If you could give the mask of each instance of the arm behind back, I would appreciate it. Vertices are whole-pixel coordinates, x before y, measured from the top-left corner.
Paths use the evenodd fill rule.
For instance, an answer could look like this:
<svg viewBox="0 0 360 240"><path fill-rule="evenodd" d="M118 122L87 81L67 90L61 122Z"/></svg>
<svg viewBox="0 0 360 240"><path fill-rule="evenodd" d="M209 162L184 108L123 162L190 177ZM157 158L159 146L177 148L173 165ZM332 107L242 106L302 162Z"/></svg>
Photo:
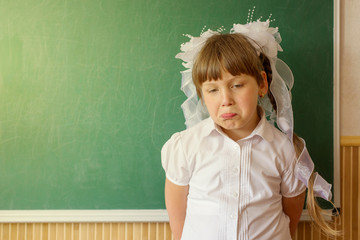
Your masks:
<svg viewBox="0 0 360 240"><path fill-rule="evenodd" d="M185 220L187 204L187 198L188 194L189 186L180 186L173 183L170 180L166 179L165 186L165 200L166 206L168 213L170 222L170 226L175 240L180 240L181 238L183 228Z"/></svg>

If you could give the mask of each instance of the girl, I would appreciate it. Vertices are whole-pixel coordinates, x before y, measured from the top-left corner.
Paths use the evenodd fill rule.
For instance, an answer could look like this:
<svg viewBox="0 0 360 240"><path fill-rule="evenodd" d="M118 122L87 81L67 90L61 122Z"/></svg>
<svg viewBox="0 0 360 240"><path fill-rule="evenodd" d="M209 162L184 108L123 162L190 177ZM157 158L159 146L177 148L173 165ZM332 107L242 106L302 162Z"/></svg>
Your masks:
<svg viewBox="0 0 360 240"><path fill-rule="evenodd" d="M277 51L282 49L278 43L280 39L277 29L269 28L269 21L263 22L258 21L243 25L235 25L230 34L222 34L209 30L197 38L191 37L189 42L182 46L183 53L176 55L186 62L184 66L190 68L183 72L183 89L189 98L182 106L187 120L188 129L173 135L162 148L162 165L166 172L165 199L172 231L175 239L225 239L271 239L288 240L294 235L304 205L306 185L312 191L313 180L322 190L315 194L331 200L330 186L320 176L312 175L313 165L307 153L303 140L293 135L292 114L289 90L292 86L292 74L286 65L277 58ZM310 211L323 229L332 234L331 230L316 212ZM313 199L307 199L313 209L318 208L314 203L314 194L308 194ZM194 89L201 101L194 100ZM273 126L274 120L283 133ZM205 119L207 113L211 116ZM281 77L285 75L286 81ZM204 110L202 103L206 106Z"/></svg>

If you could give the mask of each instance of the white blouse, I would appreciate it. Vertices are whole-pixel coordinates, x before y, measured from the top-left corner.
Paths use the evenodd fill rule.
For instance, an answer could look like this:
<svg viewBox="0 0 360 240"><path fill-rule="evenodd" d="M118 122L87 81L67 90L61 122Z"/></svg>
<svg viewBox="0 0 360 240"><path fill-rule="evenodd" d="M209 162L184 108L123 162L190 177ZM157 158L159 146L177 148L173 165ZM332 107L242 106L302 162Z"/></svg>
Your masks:
<svg viewBox="0 0 360 240"><path fill-rule="evenodd" d="M300 194L305 190L305 186L296 178L293 171L296 161L295 153L291 143L286 136L267 121L263 114L260 122L250 136L235 142L222 132L220 128L215 125L211 118L204 120L195 126L182 132L176 133L169 139L163 147L161 155L163 167L169 180L175 184L183 186L189 185L186 217L183 230L182 239L187 240L197 240L201 239L212 240L229 240L233 239L250 240L260 239L267 240L290 240L289 219L282 210L282 197L294 197Z"/></svg>

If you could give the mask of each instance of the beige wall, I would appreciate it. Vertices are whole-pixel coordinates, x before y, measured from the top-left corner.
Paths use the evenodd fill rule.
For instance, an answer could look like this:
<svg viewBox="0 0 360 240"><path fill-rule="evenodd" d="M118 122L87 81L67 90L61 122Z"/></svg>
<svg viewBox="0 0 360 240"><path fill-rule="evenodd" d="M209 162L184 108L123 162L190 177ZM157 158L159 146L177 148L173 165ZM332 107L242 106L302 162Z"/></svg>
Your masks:
<svg viewBox="0 0 360 240"><path fill-rule="evenodd" d="M340 130L340 136L360 136L360 60L360 28L359 24L360 0L341 0L340 27L341 34L340 55Z"/></svg>

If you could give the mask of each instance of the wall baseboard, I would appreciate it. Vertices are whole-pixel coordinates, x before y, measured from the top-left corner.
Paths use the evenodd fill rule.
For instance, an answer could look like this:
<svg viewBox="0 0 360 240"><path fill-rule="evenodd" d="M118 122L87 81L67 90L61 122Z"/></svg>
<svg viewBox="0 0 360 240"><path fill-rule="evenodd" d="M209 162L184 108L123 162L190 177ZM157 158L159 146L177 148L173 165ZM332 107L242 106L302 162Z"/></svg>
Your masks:
<svg viewBox="0 0 360 240"><path fill-rule="evenodd" d="M0 210L0 223L44 223L42 222L51 223L62 223L105 222L168 222L169 220L168 215L166 210L161 209L157 210ZM301 217L300 221L309 221L311 220L307 210L304 210ZM331 210L325 210L324 216L327 220L331 220Z"/></svg>
<svg viewBox="0 0 360 240"><path fill-rule="evenodd" d="M44 222L49 223L61 223L97 222L168 222L169 220L166 210L158 209L160 210L0 210L0 222L5 223L22 223L27 222L36 223L40 223Z"/></svg>

